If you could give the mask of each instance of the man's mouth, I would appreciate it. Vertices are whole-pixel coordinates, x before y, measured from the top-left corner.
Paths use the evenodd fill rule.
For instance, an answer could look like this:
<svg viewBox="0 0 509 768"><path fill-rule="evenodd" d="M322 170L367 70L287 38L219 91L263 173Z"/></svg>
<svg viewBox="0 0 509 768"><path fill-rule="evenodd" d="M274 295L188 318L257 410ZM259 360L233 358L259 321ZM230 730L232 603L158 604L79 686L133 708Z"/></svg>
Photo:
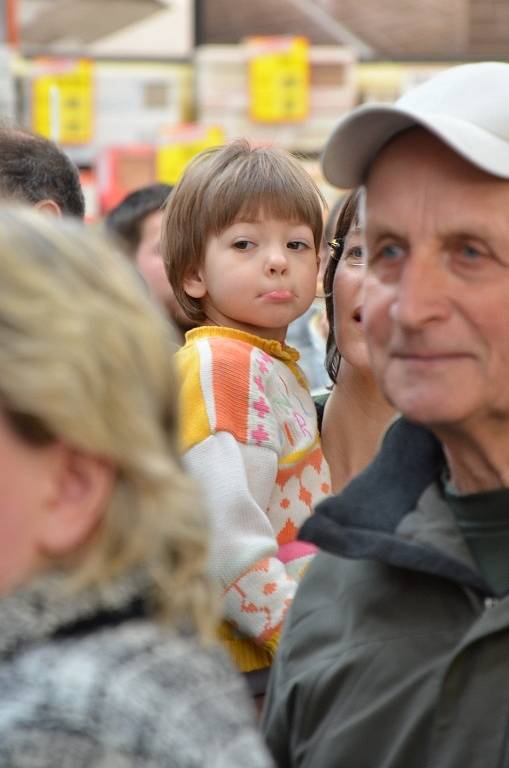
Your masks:
<svg viewBox="0 0 509 768"><path fill-rule="evenodd" d="M469 355L463 353L435 351L423 352L401 351L392 352L392 357L398 359L409 362L420 363L427 363L453 361L467 358Z"/></svg>

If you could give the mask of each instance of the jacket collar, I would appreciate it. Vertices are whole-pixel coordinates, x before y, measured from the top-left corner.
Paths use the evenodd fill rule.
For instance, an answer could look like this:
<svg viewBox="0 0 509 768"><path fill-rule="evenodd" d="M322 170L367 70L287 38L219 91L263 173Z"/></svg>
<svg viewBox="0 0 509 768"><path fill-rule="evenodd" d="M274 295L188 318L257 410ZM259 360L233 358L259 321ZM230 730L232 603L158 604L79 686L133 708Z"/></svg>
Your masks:
<svg viewBox="0 0 509 768"><path fill-rule="evenodd" d="M440 443L429 431L402 418L392 424L386 434L381 449L371 464L347 486L341 494L327 498L318 505L315 514L306 521L299 534L299 538L313 543L330 553L349 558L378 560L393 565L445 577L489 594L489 589L471 562L448 551L446 543L440 548L426 540L426 536L419 536L419 515L416 519L412 536L405 532L404 518L430 502L430 488L437 483L445 464L445 459ZM421 513L421 522L426 520Z"/></svg>
<svg viewBox="0 0 509 768"><path fill-rule="evenodd" d="M123 577L100 587L90 587L79 590L73 589L64 575L56 572L40 576L27 585L0 600L0 659L28 645L54 637L62 637L86 632L97 627L120 622L134 615L141 617L145 612L145 605L149 582L148 575L143 568L138 568Z"/></svg>

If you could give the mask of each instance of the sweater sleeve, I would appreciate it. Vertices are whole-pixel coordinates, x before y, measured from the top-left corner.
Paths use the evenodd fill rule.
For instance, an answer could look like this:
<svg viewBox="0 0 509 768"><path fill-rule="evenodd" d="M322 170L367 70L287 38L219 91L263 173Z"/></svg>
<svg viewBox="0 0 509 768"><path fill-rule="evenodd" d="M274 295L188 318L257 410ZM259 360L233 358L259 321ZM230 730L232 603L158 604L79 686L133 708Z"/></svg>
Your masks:
<svg viewBox="0 0 509 768"><path fill-rule="evenodd" d="M265 446L239 443L231 433L217 432L186 452L185 463L201 484L210 514L212 527L211 572L223 587L224 603L224 617L243 633L271 651L275 650L282 622L296 590L297 582L287 574L285 566L276 556L278 546L273 529L265 511L274 488L278 465L278 456L274 450Z"/></svg>

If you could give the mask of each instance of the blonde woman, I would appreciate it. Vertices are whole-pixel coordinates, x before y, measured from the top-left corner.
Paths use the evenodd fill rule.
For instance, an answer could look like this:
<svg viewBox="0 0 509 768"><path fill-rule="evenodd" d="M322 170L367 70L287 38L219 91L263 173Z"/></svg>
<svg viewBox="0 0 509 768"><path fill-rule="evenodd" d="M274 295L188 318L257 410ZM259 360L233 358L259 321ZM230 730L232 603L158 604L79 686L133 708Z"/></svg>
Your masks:
<svg viewBox="0 0 509 768"><path fill-rule="evenodd" d="M270 763L256 733L242 686L221 653L209 641L215 624L211 591L206 574L208 532L201 506L178 460L176 442L176 390L171 356L173 345L166 320L152 304L132 268L107 245L71 222L57 222L32 211L0 210L0 764L13 768L166 766L192 768L207 766L265 768Z"/></svg>

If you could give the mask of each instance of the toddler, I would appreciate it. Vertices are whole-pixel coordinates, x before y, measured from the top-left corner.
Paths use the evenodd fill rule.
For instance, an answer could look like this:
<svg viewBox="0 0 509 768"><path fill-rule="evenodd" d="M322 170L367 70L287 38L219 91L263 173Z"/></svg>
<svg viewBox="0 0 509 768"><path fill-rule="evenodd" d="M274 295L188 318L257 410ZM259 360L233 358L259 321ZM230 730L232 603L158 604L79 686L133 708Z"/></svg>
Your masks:
<svg viewBox="0 0 509 768"><path fill-rule="evenodd" d="M187 333L185 346L176 354L181 376L181 426L185 463L203 487L211 516L213 535L211 567L223 590L225 623L221 634L240 670L247 673L254 694L262 693L267 670L278 644L282 624L300 578L314 551L313 546L296 540L298 530L318 500L329 492L329 473L320 448L314 405L294 349L285 345L287 326L309 308L315 295L322 222L321 196L314 182L297 160L281 149L251 146L241 139L221 148L204 151L190 164L168 202L163 225L163 252L171 285L187 316L200 326Z"/></svg>

